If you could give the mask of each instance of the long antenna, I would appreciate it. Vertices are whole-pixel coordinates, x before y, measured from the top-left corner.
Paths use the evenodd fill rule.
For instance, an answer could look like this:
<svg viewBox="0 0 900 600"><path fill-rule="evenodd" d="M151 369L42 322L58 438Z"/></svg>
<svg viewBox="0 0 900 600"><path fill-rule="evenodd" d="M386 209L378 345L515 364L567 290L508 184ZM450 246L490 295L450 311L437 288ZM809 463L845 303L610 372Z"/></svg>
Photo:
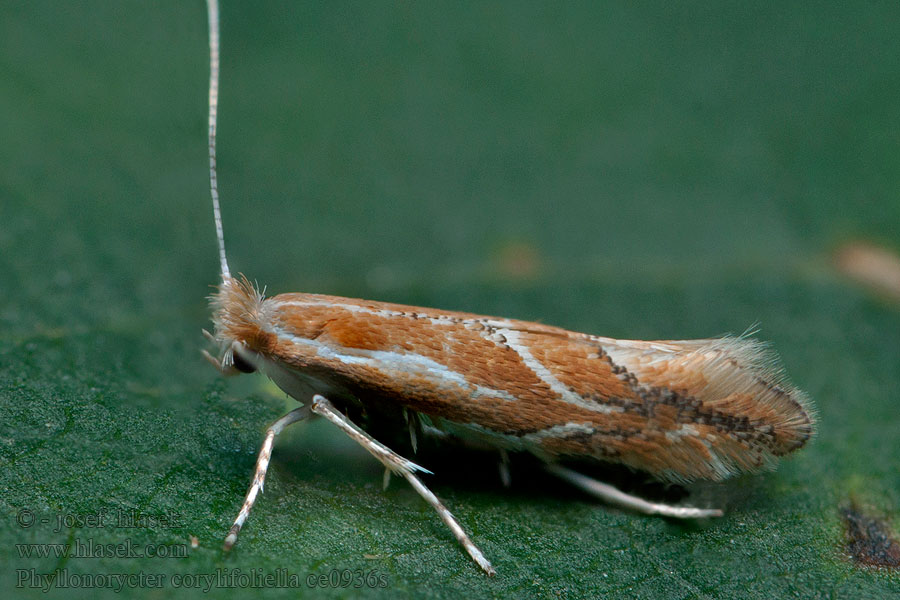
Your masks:
<svg viewBox="0 0 900 600"><path fill-rule="evenodd" d="M216 134L219 79L219 13L218 0L207 0L209 31L210 65L209 89L208 136L210 190L213 206L213 211L220 256L221 274L226 281L231 278L225 251L224 238L217 184L216 153Z"/></svg>

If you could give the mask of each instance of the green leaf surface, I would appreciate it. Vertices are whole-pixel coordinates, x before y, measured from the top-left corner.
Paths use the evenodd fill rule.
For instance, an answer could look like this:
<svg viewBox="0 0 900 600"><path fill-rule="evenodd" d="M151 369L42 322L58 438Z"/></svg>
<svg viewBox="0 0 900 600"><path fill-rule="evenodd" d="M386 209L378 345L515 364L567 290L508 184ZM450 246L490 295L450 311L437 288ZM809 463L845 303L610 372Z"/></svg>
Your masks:
<svg viewBox="0 0 900 600"><path fill-rule="evenodd" d="M231 266L275 292L311 291L509 316L620 338L679 339L740 332L757 321L780 354L791 379L813 397L819 413L818 438L774 472L680 490L648 485L643 474L611 474L626 488L727 510L722 519L683 524L605 507L514 460L512 489L499 485L494 456L447 451L420 458L438 473L427 480L498 569L491 580L475 567L428 506L400 480L383 493L379 465L325 422L298 425L279 439L266 488L232 554L222 553L222 540L239 508L266 425L295 404L258 375L222 380L199 355L209 318L205 298L219 278L207 188L206 130L207 36L203 2L63 3L38 0L0 6L0 576L0 589L22 597L108 597L114 589L85 587L85 575L131 574L122 594L137 597L244 597L246 583L272 597L385 597L884 598L900 594L898 571L859 567L847 553L842 509L855 504L897 526L900 515L900 305L855 285L832 268L831 253L847 240L864 240L900 252L900 53L898 4L592 3L225 3L222 9L222 78L219 137L219 177ZM23 554L67 543L143 555L68 558ZM377 575L360 589L340 586L343 572ZM301 588L276 587L294 574ZM208 594L201 576L219 576ZM143 517L130 528L116 517Z"/></svg>

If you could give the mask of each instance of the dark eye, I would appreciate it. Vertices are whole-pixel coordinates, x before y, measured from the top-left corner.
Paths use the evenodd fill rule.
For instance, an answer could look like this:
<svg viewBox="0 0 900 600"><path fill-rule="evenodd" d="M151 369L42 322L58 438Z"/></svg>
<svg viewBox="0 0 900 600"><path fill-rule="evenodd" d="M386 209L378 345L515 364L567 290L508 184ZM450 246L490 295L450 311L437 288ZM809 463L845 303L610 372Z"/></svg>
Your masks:
<svg viewBox="0 0 900 600"><path fill-rule="evenodd" d="M239 371L245 373L252 373L256 371L256 367L248 362L243 358L237 352L233 352L233 366Z"/></svg>

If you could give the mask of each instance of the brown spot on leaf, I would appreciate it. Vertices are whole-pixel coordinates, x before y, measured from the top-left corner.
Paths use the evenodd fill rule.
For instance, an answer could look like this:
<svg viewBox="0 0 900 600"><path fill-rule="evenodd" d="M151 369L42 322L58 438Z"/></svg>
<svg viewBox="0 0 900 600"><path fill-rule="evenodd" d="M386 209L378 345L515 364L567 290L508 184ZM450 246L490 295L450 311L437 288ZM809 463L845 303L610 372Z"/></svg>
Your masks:
<svg viewBox="0 0 900 600"><path fill-rule="evenodd" d="M863 513L859 507L853 505L840 511L846 527L847 549L850 556L855 563L860 566L896 568L900 567L900 544L885 521L876 517Z"/></svg>

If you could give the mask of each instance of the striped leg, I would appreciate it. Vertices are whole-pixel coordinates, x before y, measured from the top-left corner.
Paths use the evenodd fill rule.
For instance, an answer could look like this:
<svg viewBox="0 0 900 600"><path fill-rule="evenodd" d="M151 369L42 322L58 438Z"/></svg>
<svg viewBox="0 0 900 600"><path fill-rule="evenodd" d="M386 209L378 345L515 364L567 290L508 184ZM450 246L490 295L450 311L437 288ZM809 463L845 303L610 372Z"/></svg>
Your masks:
<svg viewBox="0 0 900 600"><path fill-rule="evenodd" d="M667 516L677 518L701 518L722 516L723 512L718 509L704 509L692 507L678 506L650 502L639 497L627 494L610 485L606 484L567 468L552 463L544 466L548 472L566 481L591 495L607 502L647 514Z"/></svg>
<svg viewBox="0 0 900 600"><path fill-rule="evenodd" d="M431 472L400 456L370 436L339 412L327 399L320 395L315 395L312 401L312 411L328 419L383 463L388 470L403 476L410 484L438 513L443 522L448 526L458 541L481 568L489 575L493 576L496 572L481 551L477 548L451 513L443 504L415 475L415 471Z"/></svg>
<svg viewBox="0 0 900 600"><path fill-rule="evenodd" d="M275 437L291 424L309 417L311 409L307 406L303 406L289 412L277 420L267 429L265 439L259 453L252 482L240 511L224 542L224 550L229 551L236 542L238 534L247 518L259 492L263 491L265 477L270 460Z"/></svg>

